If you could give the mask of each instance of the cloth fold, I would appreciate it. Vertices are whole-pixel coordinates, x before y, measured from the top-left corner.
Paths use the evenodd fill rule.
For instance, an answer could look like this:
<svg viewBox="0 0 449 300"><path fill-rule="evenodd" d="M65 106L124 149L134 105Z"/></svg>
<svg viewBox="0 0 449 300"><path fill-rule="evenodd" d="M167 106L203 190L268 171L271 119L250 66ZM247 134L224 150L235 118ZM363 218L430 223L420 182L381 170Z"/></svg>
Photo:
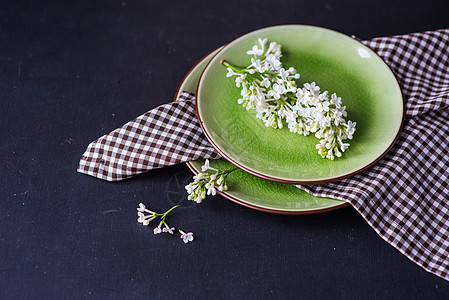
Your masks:
<svg viewBox="0 0 449 300"><path fill-rule="evenodd" d="M136 118L110 133L103 136L89 144L79 163L78 171L108 181L119 181L153 169L185 162L202 158L210 158L215 159L221 157L209 143L203 133L196 115L194 94L186 92L181 95L177 101L157 107Z"/></svg>
<svg viewBox="0 0 449 300"><path fill-rule="evenodd" d="M350 178L333 183L299 187L316 196L333 198L349 202L365 219L381 237L426 270L449 280L449 157L447 150L449 145L449 30L437 31L383 38L378 38L363 42L382 57L392 70L401 87L405 103L405 120L397 141L387 154L371 168Z"/></svg>
<svg viewBox="0 0 449 300"><path fill-rule="evenodd" d="M332 183L298 187L316 196L333 198L348 202L357 210L381 237L413 261L428 271L449 280L449 157L449 144L449 29L436 31L373 39L362 42L380 55L393 71L401 87L405 103L405 116L404 125L395 144L385 156L369 169L350 178ZM208 142L201 130L195 111L195 98L193 93L184 92L178 101L160 106L91 143L81 159L78 171L110 181L121 180L152 169L201 158L219 158L220 156Z"/></svg>

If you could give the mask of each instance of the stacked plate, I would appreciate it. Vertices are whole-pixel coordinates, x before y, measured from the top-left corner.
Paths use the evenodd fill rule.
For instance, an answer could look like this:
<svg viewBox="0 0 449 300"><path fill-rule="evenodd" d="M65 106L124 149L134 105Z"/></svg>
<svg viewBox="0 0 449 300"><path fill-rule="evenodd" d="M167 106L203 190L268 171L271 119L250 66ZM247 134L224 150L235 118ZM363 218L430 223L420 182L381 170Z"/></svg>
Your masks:
<svg viewBox="0 0 449 300"><path fill-rule="evenodd" d="M176 99L182 91L197 92L197 115L207 139L224 158L213 162L215 167L225 170L237 165L242 171L235 172L227 178L229 190L220 194L232 201L262 211L287 214L306 214L323 212L343 207L347 203L331 199L314 197L298 188L294 184L320 184L345 179L370 167L386 153L395 141L401 127L403 118L403 101L400 88L392 72L379 56L363 44L349 37L331 30L311 26L287 25L266 28L249 33L235 40L205 57L190 70L179 87ZM236 88L233 79L226 77L227 69L219 62L224 59L235 65L250 65L250 57L245 52L257 44L258 38L267 38L282 45L284 66L296 68L301 75L297 86L307 82L315 82L323 89L340 96L347 108L349 118L357 123L357 130L349 148L343 157L334 160L322 159L315 149L316 139L313 135L306 137L290 133L287 128L275 129L265 127L263 123L255 118L255 113L246 110L235 101L240 97L240 90ZM189 168L195 173L199 172L204 161L188 162Z"/></svg>

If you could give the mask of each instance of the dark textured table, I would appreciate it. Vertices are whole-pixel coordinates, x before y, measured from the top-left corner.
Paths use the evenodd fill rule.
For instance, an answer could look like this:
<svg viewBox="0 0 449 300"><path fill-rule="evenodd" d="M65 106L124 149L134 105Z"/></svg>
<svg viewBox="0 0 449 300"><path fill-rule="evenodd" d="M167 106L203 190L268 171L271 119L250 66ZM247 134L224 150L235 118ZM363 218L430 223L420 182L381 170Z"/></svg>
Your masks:
<svg viewBox="0 0 449 300"><path fill-rule="evenodd" d="M381 239L351 207L318 215L290 216L268 214L242 207L219 196L206 199L200 206L186 200L184 186L192 177L185 164L152 171L124 182L108 183L76 172L78 161L89 142L156 106L171 101L181 80L192 65L209 52L237 37L255 29L278 24L309 24L330 28L362 39L449 27L448 1L340 1L338 5L332 1L163 1L131 1L127 0L89 1L0 1L0 299L41 298L204 298L443 298L449 296L449 283L423 270ZM195 242L187 244L169 235L154 235L151 228L136 223L136 207L140 201L158 211L164 211L175 204L183 205L169 216L169 223L195 233Z"/></svg>

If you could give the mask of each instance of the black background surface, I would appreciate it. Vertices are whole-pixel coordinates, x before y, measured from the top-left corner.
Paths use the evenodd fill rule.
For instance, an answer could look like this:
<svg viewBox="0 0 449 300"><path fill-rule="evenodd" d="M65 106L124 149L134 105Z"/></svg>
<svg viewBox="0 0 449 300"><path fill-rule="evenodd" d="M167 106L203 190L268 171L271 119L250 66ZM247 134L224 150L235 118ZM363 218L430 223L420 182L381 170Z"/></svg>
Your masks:
<svg viewBox="0 0 449 300"><path fill-rule="evenodd" d="M307 24L321 26L364 39L449 27L448 1L156 1L105 0L101 1L0 1L0 299L34 298L278 298L443 298L449 296L449 283L423 270L381 239L352 207L318 215L286 216L258 212L238 205L218 196L196 205L186 200L184 186L191 178L191 173L184 164L152 171L123 182L109 183L76 172L78 160L90 142L150 109L172 100L179 84L193 64L216 48L249 31L277 24ZM195 241L186 245L177 237L153 234L152 227L144 227L136 222L136 206L142 202L161 213L175 204L182 204L167 220L171 225L195 232Z"/></svg>

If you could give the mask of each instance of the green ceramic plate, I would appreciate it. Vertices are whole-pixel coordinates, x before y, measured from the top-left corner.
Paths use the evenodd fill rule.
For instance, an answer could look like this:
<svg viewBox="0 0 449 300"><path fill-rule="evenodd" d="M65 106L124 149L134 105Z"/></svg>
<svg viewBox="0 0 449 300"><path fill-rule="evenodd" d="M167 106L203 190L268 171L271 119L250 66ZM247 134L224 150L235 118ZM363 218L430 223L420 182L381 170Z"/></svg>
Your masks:
<svg viewBox="0 0 449 300"><path fill-rule="evenodd" d="M331 30L311 26L287 25L266 28L244 35L225 46L209 63L201 76L197 91L197 114L204 132L209 140L224 158L245 171L260 177L274 181L296 184L311 184L329 182L348 177L367 168L380 158L393 144L401 127L403 116L403 101L399 85L388 66L371 50L361 43L349 37ZM340 96L347 108L348 119L357 122L357 130L349 148L342 157L331 161L320 157L315 149L318 139L313 135L306 137L290 133L286 125L283 129L266 128L261 121L255 118L255 111L247 111L237 103L241 91L235 87L234 80L226 77L227 69L219 62L224 59L235 65L249 65L250 57L246 53L257 41L259 37L280 43L284 54L282 61L285 67L294 66L301 75L297 85L314 81L323 89Z"/></svg>
<svg viewBox="0 0 449 300"><path fill-rule="evenodd" d="M266 180L252 175L243 171L239 170L230 175L227 180L229 186L229 190L220 194L224 197L239 204L261 211L284 214L308 214L319 213L336 209L346 206L347 203L327 198L321 198L315 197L289 184L285 184ZM182 82L178 89L175 98L176 100L182 91L196 92L198 81L202 72L206 65L220 49L218 49L203 59L191 69ZM223 159L210 161L212 166L223 170L235 167L230 163ZM196 174L200 171L204 161L199 159L198 161L187 162L188 167Z"/></svg>

